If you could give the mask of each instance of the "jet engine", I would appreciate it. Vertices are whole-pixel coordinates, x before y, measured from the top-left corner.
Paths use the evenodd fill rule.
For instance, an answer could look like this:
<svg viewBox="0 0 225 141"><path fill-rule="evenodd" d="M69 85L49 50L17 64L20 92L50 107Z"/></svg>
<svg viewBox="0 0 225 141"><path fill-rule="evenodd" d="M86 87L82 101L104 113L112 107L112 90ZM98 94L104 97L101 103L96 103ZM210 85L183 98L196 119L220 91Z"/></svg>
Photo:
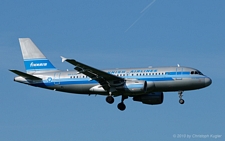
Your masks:
<svg viewBox="0 0 225 141"><path fill-rule="evenodd" d="M117 87L115 88L120 91L125 91L125 93L128 93L130 95L137 95L144 94L146 92L147 88L147 83L146 81L138 80L127 80L124 84L124 85Z"/></svg>
<svg viewBox="0 0 225 141"><path fill-rule="evenodd" d="M162 104L163 102L164 97L163 92L152 92L154 93L144 94L146 95L141 95L133 97L133 100L136 101L142 102L144 104L148 104L153 105Z"/></svg>

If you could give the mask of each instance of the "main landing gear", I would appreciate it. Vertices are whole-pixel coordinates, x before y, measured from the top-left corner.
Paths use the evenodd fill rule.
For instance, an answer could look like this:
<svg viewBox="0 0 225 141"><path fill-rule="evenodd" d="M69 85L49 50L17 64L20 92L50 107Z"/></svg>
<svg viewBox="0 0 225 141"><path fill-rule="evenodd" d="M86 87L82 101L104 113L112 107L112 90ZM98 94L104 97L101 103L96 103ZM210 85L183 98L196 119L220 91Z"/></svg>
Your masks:
<svg viewBox="0 0 225 141"><path fill-rule="evenodd" d="M183 91L179 91L178 93L180 100L179 98L179 103L182 104L184 104L185 101L182 99L183 93Z"/></svg>
<svg viewBox="0 0 225 141"><path fill-rule="evenodd" d="M120 102L117 106L119 110L124 111L126 108L126 106L123 101L129 97L127 96L123 96L122 94L121 104Z"/></svg>
<svg viewBox="0 0 225 141"><path fill-rule="evenodd" d="M114 98L112 97L111 92L109 92L109 96L106 97L106 102L109 102L107 103L112 104L114 102Z"/></svg>
<svg viewBox="0 0 225 141"><path fill-rule="evenodd" d="M128 96L122 96L121 102L117 105L118 109L122 111L124 111L126 109L126 105L124 104L124 100L128 98ZM110 104L114 103L114 99L111 94L110 92L109 96L106 97L106 102Z"/></svg>

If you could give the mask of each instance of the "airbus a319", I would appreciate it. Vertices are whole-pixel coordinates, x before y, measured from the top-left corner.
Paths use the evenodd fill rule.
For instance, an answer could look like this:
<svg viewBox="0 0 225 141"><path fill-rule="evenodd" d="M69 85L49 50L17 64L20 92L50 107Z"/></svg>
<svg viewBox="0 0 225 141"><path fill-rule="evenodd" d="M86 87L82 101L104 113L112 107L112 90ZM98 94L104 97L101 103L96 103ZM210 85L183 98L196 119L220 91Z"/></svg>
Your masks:
<svg viewBox="0 0 225 141"><path fill-rule="evenodd" d="M94 94L106 96L106 101L111 105L114 101L114 97L121 96L121 102L117 105L118 109L122 111L126 109L124 102L124 100L130 97L135 101L141 102L144 104L156 105L157 104L162 104L164 99L164 92L178 92L179 96L179 103L184 105L184 101L182 98L184 91L200 89L208 86L212 83L211 79L196 69L188 67L177 66L173 67L157 67L135 68L112 69L102 70L98 69L72 59L66 58L61 56L63 62L67 62L76 68L71 71L62 71L55 68L52 64L29 38L19 38L19 41L26 71L24 72L17 70L9 70L18 75L14 80L14 81L32 86L58 91L76 94L85 94L89 95Z"/></svg>

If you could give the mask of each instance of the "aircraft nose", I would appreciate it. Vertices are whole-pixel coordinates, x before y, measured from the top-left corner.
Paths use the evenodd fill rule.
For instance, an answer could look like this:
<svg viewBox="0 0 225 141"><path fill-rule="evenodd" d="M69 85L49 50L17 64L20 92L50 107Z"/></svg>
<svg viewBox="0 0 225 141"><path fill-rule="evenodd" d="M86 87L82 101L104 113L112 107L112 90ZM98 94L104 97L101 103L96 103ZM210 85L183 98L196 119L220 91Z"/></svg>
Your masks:
<svg viewBox="0 0 225 141"><path fill-rule="evenodd" d="M210 78L206 77L205 80L205 85L206 87L210 85L212 82L212 80Z"/></svg>

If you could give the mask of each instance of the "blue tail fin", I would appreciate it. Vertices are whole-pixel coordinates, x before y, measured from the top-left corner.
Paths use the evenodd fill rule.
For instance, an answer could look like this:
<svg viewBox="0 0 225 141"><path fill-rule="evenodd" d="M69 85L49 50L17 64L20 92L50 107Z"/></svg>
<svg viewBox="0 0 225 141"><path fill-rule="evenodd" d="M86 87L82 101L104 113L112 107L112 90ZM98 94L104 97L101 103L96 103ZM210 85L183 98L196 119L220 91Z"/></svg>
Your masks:
<svg viewBox="0 0 225 141"><path fill-rule="evenodd" d="M28 74L29 73L40 73L44 72L55 71L57 70L52 64L42 53L37 47L31 40L32 39L26 38L19 38L20 45L24 61L25 68Z"/></svg>

